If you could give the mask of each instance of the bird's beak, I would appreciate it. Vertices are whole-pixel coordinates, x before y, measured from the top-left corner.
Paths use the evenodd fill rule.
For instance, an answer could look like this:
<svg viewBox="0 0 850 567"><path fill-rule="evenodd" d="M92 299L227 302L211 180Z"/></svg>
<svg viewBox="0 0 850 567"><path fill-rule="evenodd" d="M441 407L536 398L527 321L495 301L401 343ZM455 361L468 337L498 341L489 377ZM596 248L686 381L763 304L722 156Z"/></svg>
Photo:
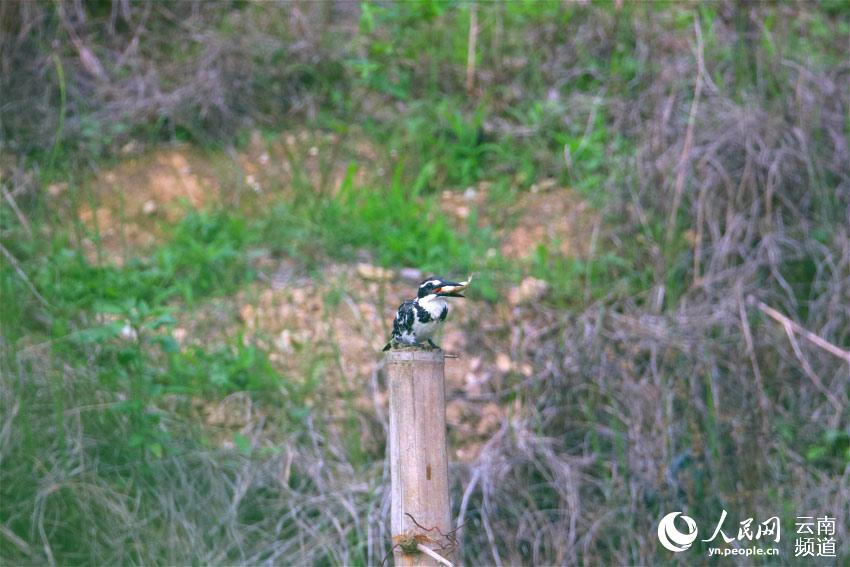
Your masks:
<svg viewBox="0 0 850 567"><path fill-rule="evenodd" d="M444 282L442 286L437 291L437 295L448 297L464 297L461 292L467 288L470 282L468 281L458 283L450 282Z"/></svg>

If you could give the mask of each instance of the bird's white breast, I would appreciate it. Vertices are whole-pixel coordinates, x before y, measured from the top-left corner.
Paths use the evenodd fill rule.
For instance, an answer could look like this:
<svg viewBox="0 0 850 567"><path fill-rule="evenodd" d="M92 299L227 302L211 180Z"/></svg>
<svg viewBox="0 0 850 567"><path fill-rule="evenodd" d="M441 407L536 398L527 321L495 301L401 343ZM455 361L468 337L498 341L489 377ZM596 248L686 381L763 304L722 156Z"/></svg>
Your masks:
<svg viewBox="0 0 850 567"><path fill-rule="evenodd" d="M414 333L419 341L430 339L434 334L442 322L439 318L447 307L447 303L443 298L434 295L430 295L418 300L418 304L427 311L431 320L425 323L420 322L419 317L414 318L413 329Z"/></svg>
<svg viewBox="0 0 850 567"><path fill-rule="evenodd" d="M446 300L441 297L432 294L418 300L419 305L425 309L428 312L432 319L439 319L439 318L443 311L447 306Z"/></svg>
<svg viewBox="0 0 850 567"><path fill-rule="evenodd" d="M413 328L414 334L418 341L426 340L432 337L436 331L441 321L433 319L427 323L423 323L418 320L414 321Z"/></svg>

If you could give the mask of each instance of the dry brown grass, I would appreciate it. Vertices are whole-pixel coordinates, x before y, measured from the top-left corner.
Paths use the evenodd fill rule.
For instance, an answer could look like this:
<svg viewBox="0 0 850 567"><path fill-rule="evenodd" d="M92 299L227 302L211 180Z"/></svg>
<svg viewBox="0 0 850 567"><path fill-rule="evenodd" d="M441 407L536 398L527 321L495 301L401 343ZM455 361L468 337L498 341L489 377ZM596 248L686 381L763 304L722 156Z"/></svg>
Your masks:
<svg viewBox="0 0 850 567"><path fill-rule="evenodd" d="M65 1L52 4L12 1L3 3L0 13L2 56L0 60L0 87L3 91L3 142L8 151L25 154L35 151L54 151L57 144L84 161L137 147L141 143L189 137L203 143L234 135L241 127L278 122L283 116L313 114L323 95L305 84L318 79L336 59L327 55L340 47L333 24L334 5L327 3L287 4L261 3L237 9L225 2L109 2L87 7L77 2ZM344 4L335 10L345 12Z"/></svg>
<svg viewBox="0 0 850 567"><path fill-rule="evenodd" d="M850 345L850 156L847 143L848 67L819 69L786 59L777 61L775 92L753 83L742 99L715 84L698 66L701 37L686 48L661 44L664 21L633 22L638 51L657 64L658 75L644 78L634 97L607 96L603 103L618 124L638 142L633 157L618 166L626 178L609 180L605 187L615 198L620 221L603 232L604 245L626 251L638 242L655 281L647 293L607 305L591 305L575 314L526 307L527 324L511 325L509 351L516 362L531 362L535 378L491 393L514 410L501 429L486 444L478 462L460 468L456 495L462 503L459 519L474 520L464 531L465 558L470 564L563 563L653 564L659 558L652 528L662 513L681 509L708 527L716 522L721 507L738 517L802 514L806 510L837 516L839 525L850 526L850 469L841 457L826 464L812 459L810 449L821 444L827 431L847 431L850 420L850 363L797 337L794 345L778 323L762 316L750 297L767 303L835 345ZM715 20L716 40L734 44L741 31ZM728 70L706 62L711 76L732 85ZM760 14L755 7L741 16L758 27ZM701 95L693 96L696 82L705 81ZM786 558L794 554L784 543Z"/></svg>

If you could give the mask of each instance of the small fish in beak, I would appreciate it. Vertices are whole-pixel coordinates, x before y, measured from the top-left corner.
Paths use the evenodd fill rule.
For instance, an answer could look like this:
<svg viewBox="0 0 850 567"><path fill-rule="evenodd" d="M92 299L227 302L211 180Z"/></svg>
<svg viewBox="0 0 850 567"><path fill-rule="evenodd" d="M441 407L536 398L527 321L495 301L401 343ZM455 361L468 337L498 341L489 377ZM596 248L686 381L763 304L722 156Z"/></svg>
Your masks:
<svg viewBox="0 0 850 567"><path fill-rule="evenodd" d="M435 290L438 296L449 297L465 297L461 292L465 290L468 286L468 282L462 282L458 283L452 282L444 282L439 289Z"/></svg>

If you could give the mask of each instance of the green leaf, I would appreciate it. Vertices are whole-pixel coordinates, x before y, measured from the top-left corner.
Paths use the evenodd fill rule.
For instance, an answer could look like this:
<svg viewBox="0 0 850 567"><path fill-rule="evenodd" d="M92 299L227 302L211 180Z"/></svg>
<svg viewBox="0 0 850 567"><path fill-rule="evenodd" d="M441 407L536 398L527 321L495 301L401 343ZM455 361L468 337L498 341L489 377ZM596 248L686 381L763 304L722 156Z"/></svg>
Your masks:
<svg viewBox="0 0 850 567"><path fill-rule="evenodd" d="M176 340L172 337L168 335L161 335L153 338L152 341L160 345L164 352L171 354L179 352L179 345Z"/></svg>
<svg viewBox="0 0 850 567"><path fill-rule="evenodd" d="M121 315L125 314L127 312L127 308L123 306L114 303L102 302L97 302L95 305L95 311L99 313L105 313Z"/></svg>
<svg viewBox="0 0 850 567"><path fill-rule="evenodd" d="M78 333L75 338L78 343L87 344L102 342L116 337L120 334L121 330L125 325L121 322L116 321L105 325L85 329Z"/></svg>
<svg viewBox="0 0 850 567"><path fill-rule="evenodd" d="M160 443L155 442L147 445L147 449L157 458L162 458L163 451L162 447Z"/></svg>
<svg viewBox="0 0 850 567"><path fill-rule="evenodd" d="M164 326L170 326L175 325L176 321L171 314L167 313L159 316L155 319L143 325L147 328L156 330Z"/></svg>
<svg viewBox="0 0 850 567"><path fill-rule="evenodd" d="M240 433L236 433L233 438L233 442L240 454L246 457L250 457L252 450L251 442L243 435Z"/></svg>
<svg viewBox="0 0 850 567"><path fill-rule="evenodd" d="M827 452L825 447L821 446L814 446L807 449L806 456L807 460L811 462L816 461L826 456Z"/></svg>

